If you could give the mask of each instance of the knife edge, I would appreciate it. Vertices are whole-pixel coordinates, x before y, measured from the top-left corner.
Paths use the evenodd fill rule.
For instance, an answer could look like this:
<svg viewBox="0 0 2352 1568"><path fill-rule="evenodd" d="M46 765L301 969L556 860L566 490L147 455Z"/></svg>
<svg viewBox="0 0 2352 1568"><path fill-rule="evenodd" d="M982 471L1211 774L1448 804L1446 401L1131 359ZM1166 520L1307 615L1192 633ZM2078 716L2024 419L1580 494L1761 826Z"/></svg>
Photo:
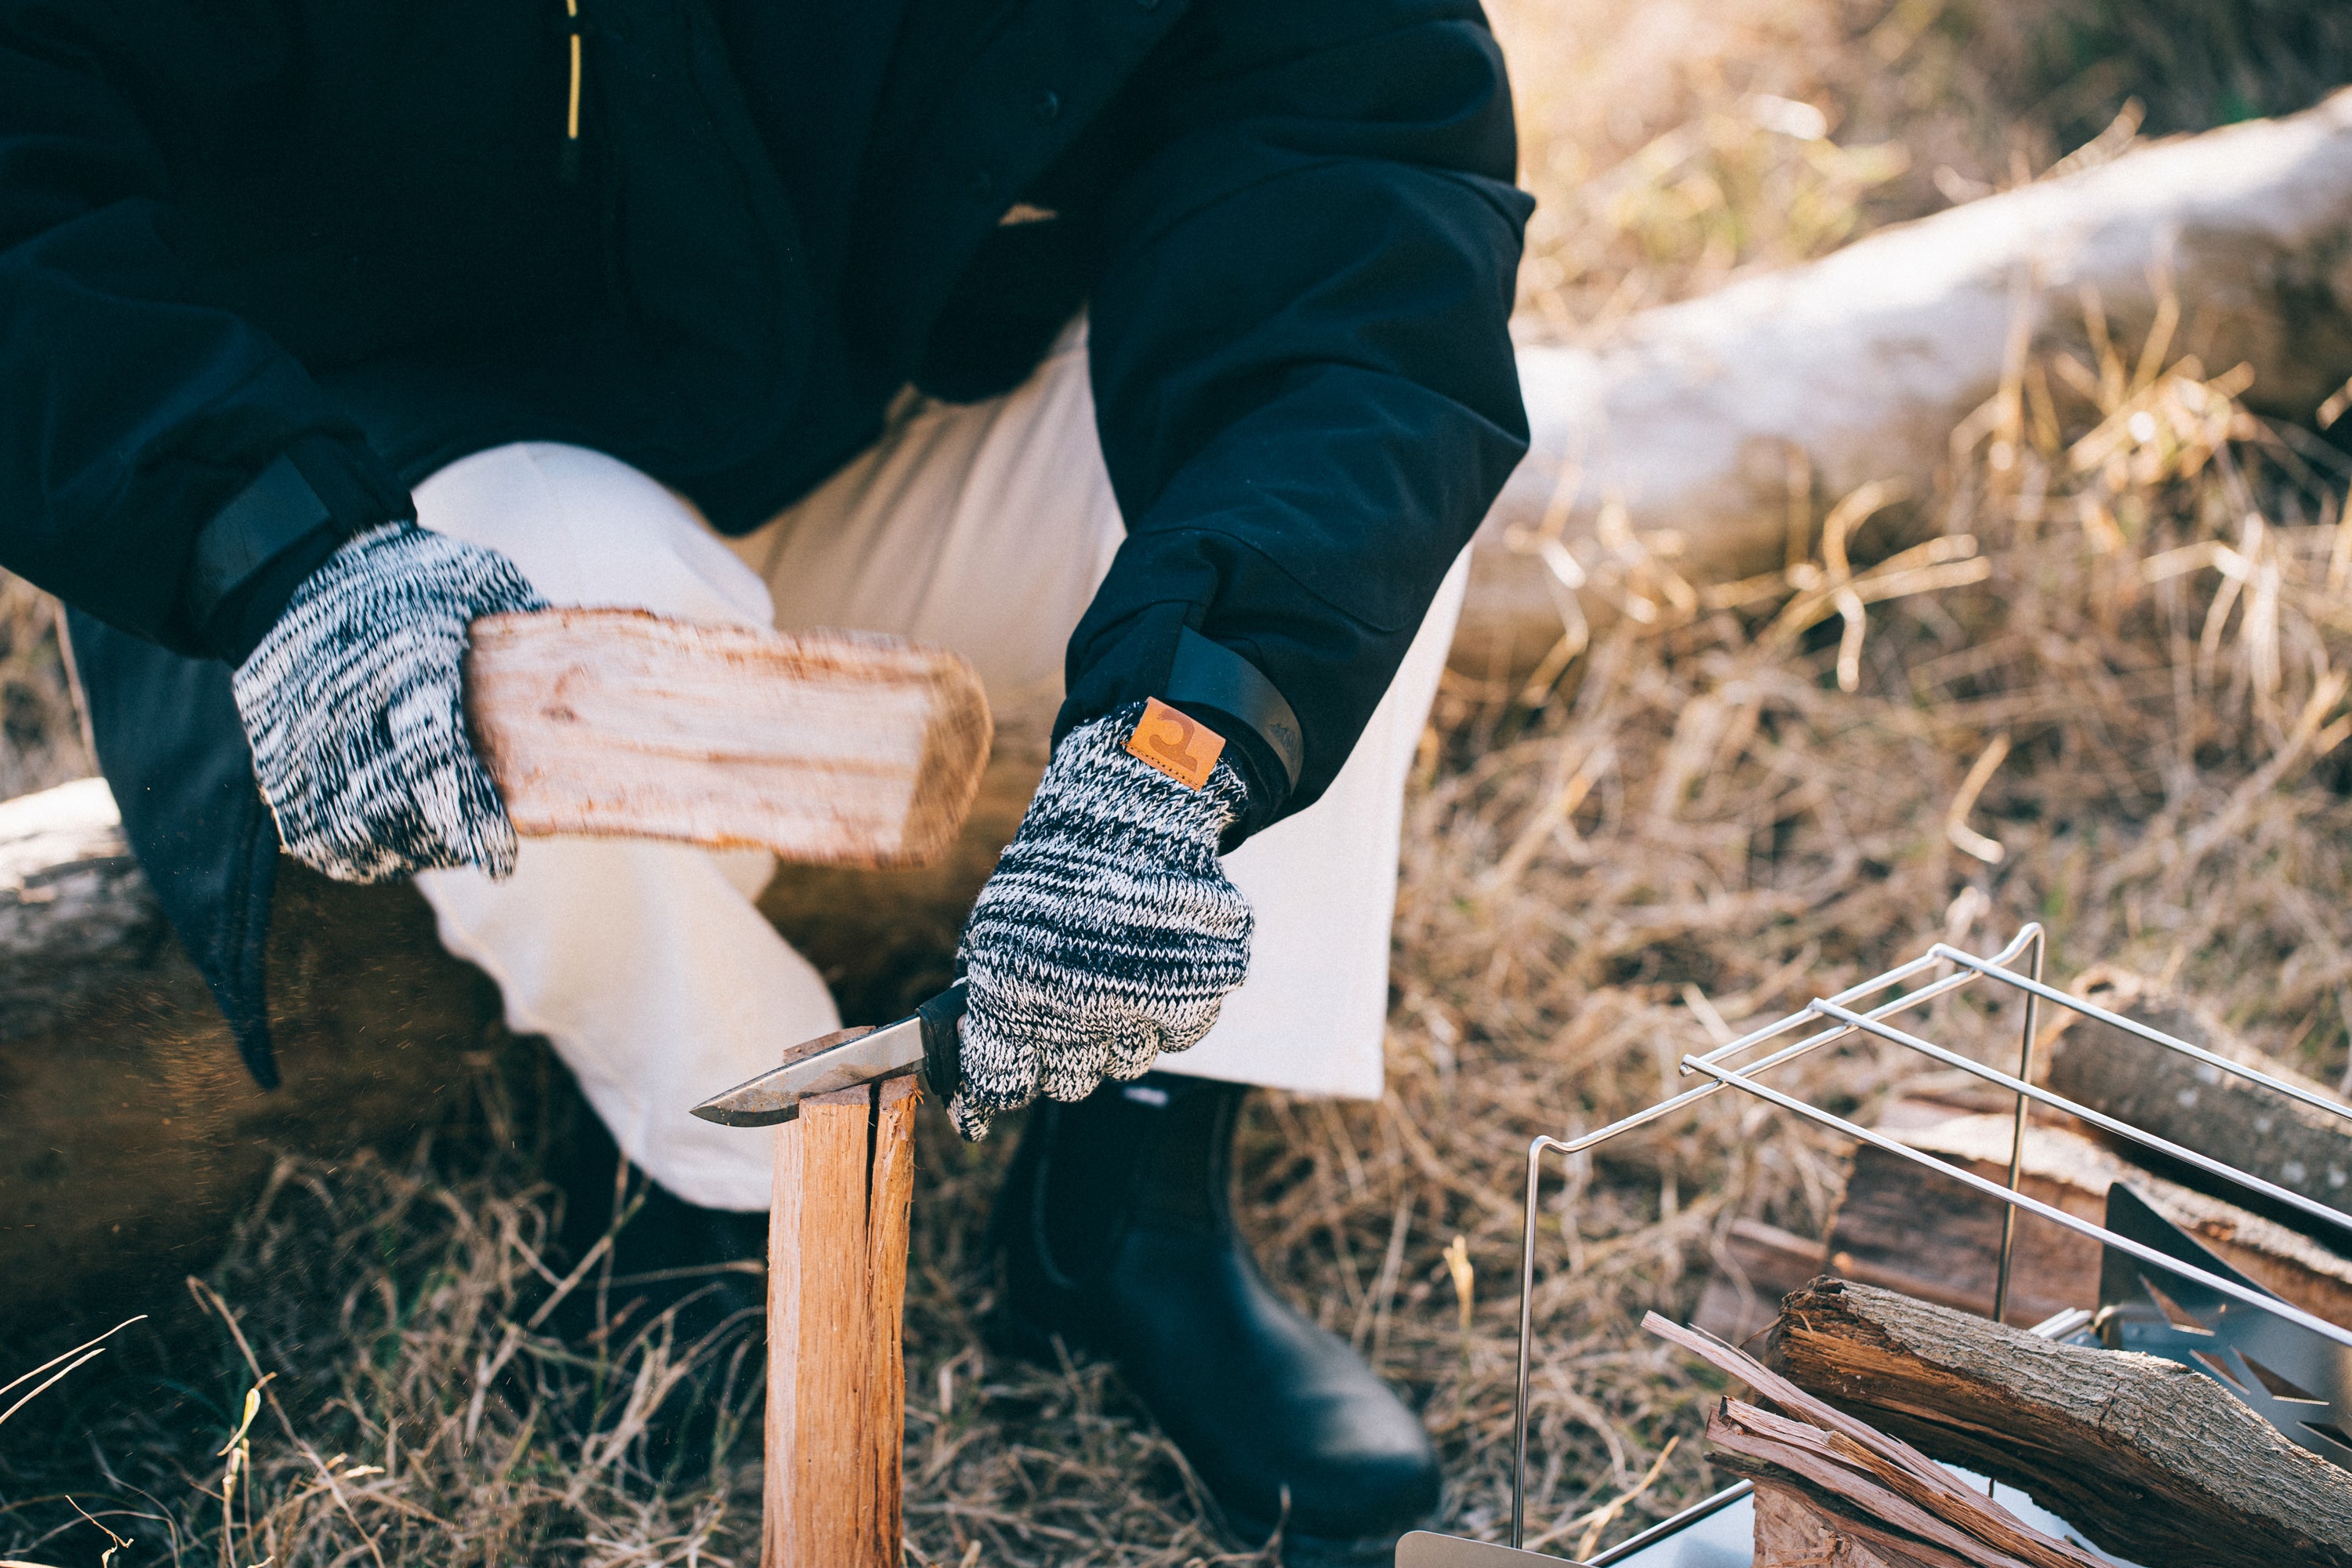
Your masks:
<svg viewBox="0 0 2352 1568"><path fill-rule="evenodd" d="M779 1066L693 1107L694 1116L719 1125L753 1128L779 1125L797 1118L801 1104L811 1097L857 1088L919 1070L924 1063L924 1047L919 1019L910 1018L886 1026L845 1029L795 1046Z"/></svg>

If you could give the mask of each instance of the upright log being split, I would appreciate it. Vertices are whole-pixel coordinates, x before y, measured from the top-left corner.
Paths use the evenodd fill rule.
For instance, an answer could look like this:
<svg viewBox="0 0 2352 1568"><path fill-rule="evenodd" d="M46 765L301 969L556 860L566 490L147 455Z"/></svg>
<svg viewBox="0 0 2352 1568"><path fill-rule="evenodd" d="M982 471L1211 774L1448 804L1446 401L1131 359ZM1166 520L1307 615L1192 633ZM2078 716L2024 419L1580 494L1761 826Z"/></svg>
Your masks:
<svg viewBox="0 0 2352 1568"><path fill-rule="evenodd" d="M912 1171L911 1133L919 1091L913 1079L904 1077L804 1101L797 1118L778 1129L771 1230L763 1568L895 1568L901 1560L901 1461L904 1417L903 1310Z"/></svg>

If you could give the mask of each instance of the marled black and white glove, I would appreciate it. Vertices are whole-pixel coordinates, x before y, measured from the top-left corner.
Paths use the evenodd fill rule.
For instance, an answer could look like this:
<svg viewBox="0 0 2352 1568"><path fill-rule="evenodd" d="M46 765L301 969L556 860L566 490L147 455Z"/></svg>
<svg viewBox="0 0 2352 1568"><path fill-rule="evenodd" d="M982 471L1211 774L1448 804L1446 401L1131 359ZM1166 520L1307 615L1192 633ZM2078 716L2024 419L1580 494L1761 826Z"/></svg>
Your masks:
<svg viewBox="0 0 2352 1568"><path fill-rule="evenodd" d="M518 839L500 797L467 736L460 680L469 624L483 615L544 608L544 602L505 556L409 524L389 524L348 540L298 588L274 626L234 674L234 693L254 754L256 773L287 851L331 879L373 883L426 868L473 866L499 878L512 872Z"/></svg>
<svg viewBox="0 0 2352 1568"><path fill-rule="evenodd" d="M1160 1053L1188 1049L1210 1030L1223 997L1244 980L1248 963L1253 913L1219 863L1219 837L1244 806L1245 786L1231 761L1219 761L1202 788L1193 789L1131 755L1124 745L1143 710L1139 703L1073 730L1057 747L1017 834L980 896L964 932L960 955L969 989L961 1029L962 1087L948 1109L965 1138L983 1138L992 1114L1026 1105L1040 1093L1063 1102L1083 1099L1105 1079L1139 1078Z"/></svg>

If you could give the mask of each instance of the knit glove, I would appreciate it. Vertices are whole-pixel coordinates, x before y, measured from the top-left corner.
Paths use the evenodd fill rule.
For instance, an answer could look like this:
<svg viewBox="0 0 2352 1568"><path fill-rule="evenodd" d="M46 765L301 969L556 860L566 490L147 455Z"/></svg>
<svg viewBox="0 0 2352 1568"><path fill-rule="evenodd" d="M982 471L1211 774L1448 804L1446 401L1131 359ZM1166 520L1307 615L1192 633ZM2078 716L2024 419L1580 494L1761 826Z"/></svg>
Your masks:
<svg viewBox="0 0 2352 1568"><path fill-rule="evenodd" d="M506 557L408 524L389 524L349 540L299 585L272 629L234 674L233 690L253 752L256 773L287 852L333 879L362 883L382 881L423 869L473 865L498 878L512 873L519 842L499 795L467 738L460 672L470 623L483 615L544 608L544 603Z"/></svg>
<svg viewBox="0 0 2352 1568"><path fill-rule="evenodd" d="M969 989L961 1032L962 1087L948 1109L966 1139L985 1137L992 1114L1027 1105L1039 1092L1063 1102L1082 1100L1105 1079L1139 1078L1160 1054L1194 1046L1214 1024L1222 1000L1246 974L1253 913L1217 860L1220 836L1244 806L1244 784L1231 762L1222 760L1197 791L1130 754L1124 745L1144 709L1139 703L1071 731L1056 749L1020 828L982 891L965 929L959 957Z"/></svg>

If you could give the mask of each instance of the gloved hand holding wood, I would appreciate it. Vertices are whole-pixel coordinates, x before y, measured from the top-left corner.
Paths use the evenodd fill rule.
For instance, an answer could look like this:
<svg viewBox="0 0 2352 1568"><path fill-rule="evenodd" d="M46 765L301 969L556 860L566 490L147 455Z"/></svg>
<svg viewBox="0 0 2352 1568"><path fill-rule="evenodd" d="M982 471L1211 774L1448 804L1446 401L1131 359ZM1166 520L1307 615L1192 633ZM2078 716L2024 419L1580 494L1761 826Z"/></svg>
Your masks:
<svg viewBox="0 0 2352 1568"><path fill-rule="evenodd" d="M959 952L969 990L961 1036L961 1090L948 1109L967 1139L983 1138L993 1114L1025 1105L1041 1093L1059 1101L1081 1100L1105 1079L1133 1079L1150 1069L1159 1054L1190 1048L1214 1025L1223 998L1245 977L1253 913L1218 861L1220 837L1245 806L1246 788L1232 761L1216 757L1198 780L1143 760L1153 724L1213 741L1206 731L1160 705L1135 704L1073 730L1058 745L1018 832L978 899Z"/></svg>
<svg viewBox="0 0 2352 1568"><path fill-rule="evenodd" d="M277 623L236 672L233 690L252 748L257 776L287 851L332 879L362 883L383 881L427 868L474 866L498 878L511 873L518 851L517 833L495 784L469 739L461 685L468 627L480 616L545 607L539 595L504 556L409 524L394 522L348 540L298 588Z"/></svg>
<svg viewBox="0 0 2352 1568"><path fill-rule="evenodd" d="M520 835L646 837L719 847L763 847L793 863L872 867L927 865L954 840L977 789L993 733L984 694L968 661L948 651L856 631L780 634L764 628L670 620L625 607L551 609L504 556L443 534L398 523L352 538L305 581L233 680L258 779L288 852L339 881L383 881L428 868L473 867L499 879L513 870Z"/></svg>

